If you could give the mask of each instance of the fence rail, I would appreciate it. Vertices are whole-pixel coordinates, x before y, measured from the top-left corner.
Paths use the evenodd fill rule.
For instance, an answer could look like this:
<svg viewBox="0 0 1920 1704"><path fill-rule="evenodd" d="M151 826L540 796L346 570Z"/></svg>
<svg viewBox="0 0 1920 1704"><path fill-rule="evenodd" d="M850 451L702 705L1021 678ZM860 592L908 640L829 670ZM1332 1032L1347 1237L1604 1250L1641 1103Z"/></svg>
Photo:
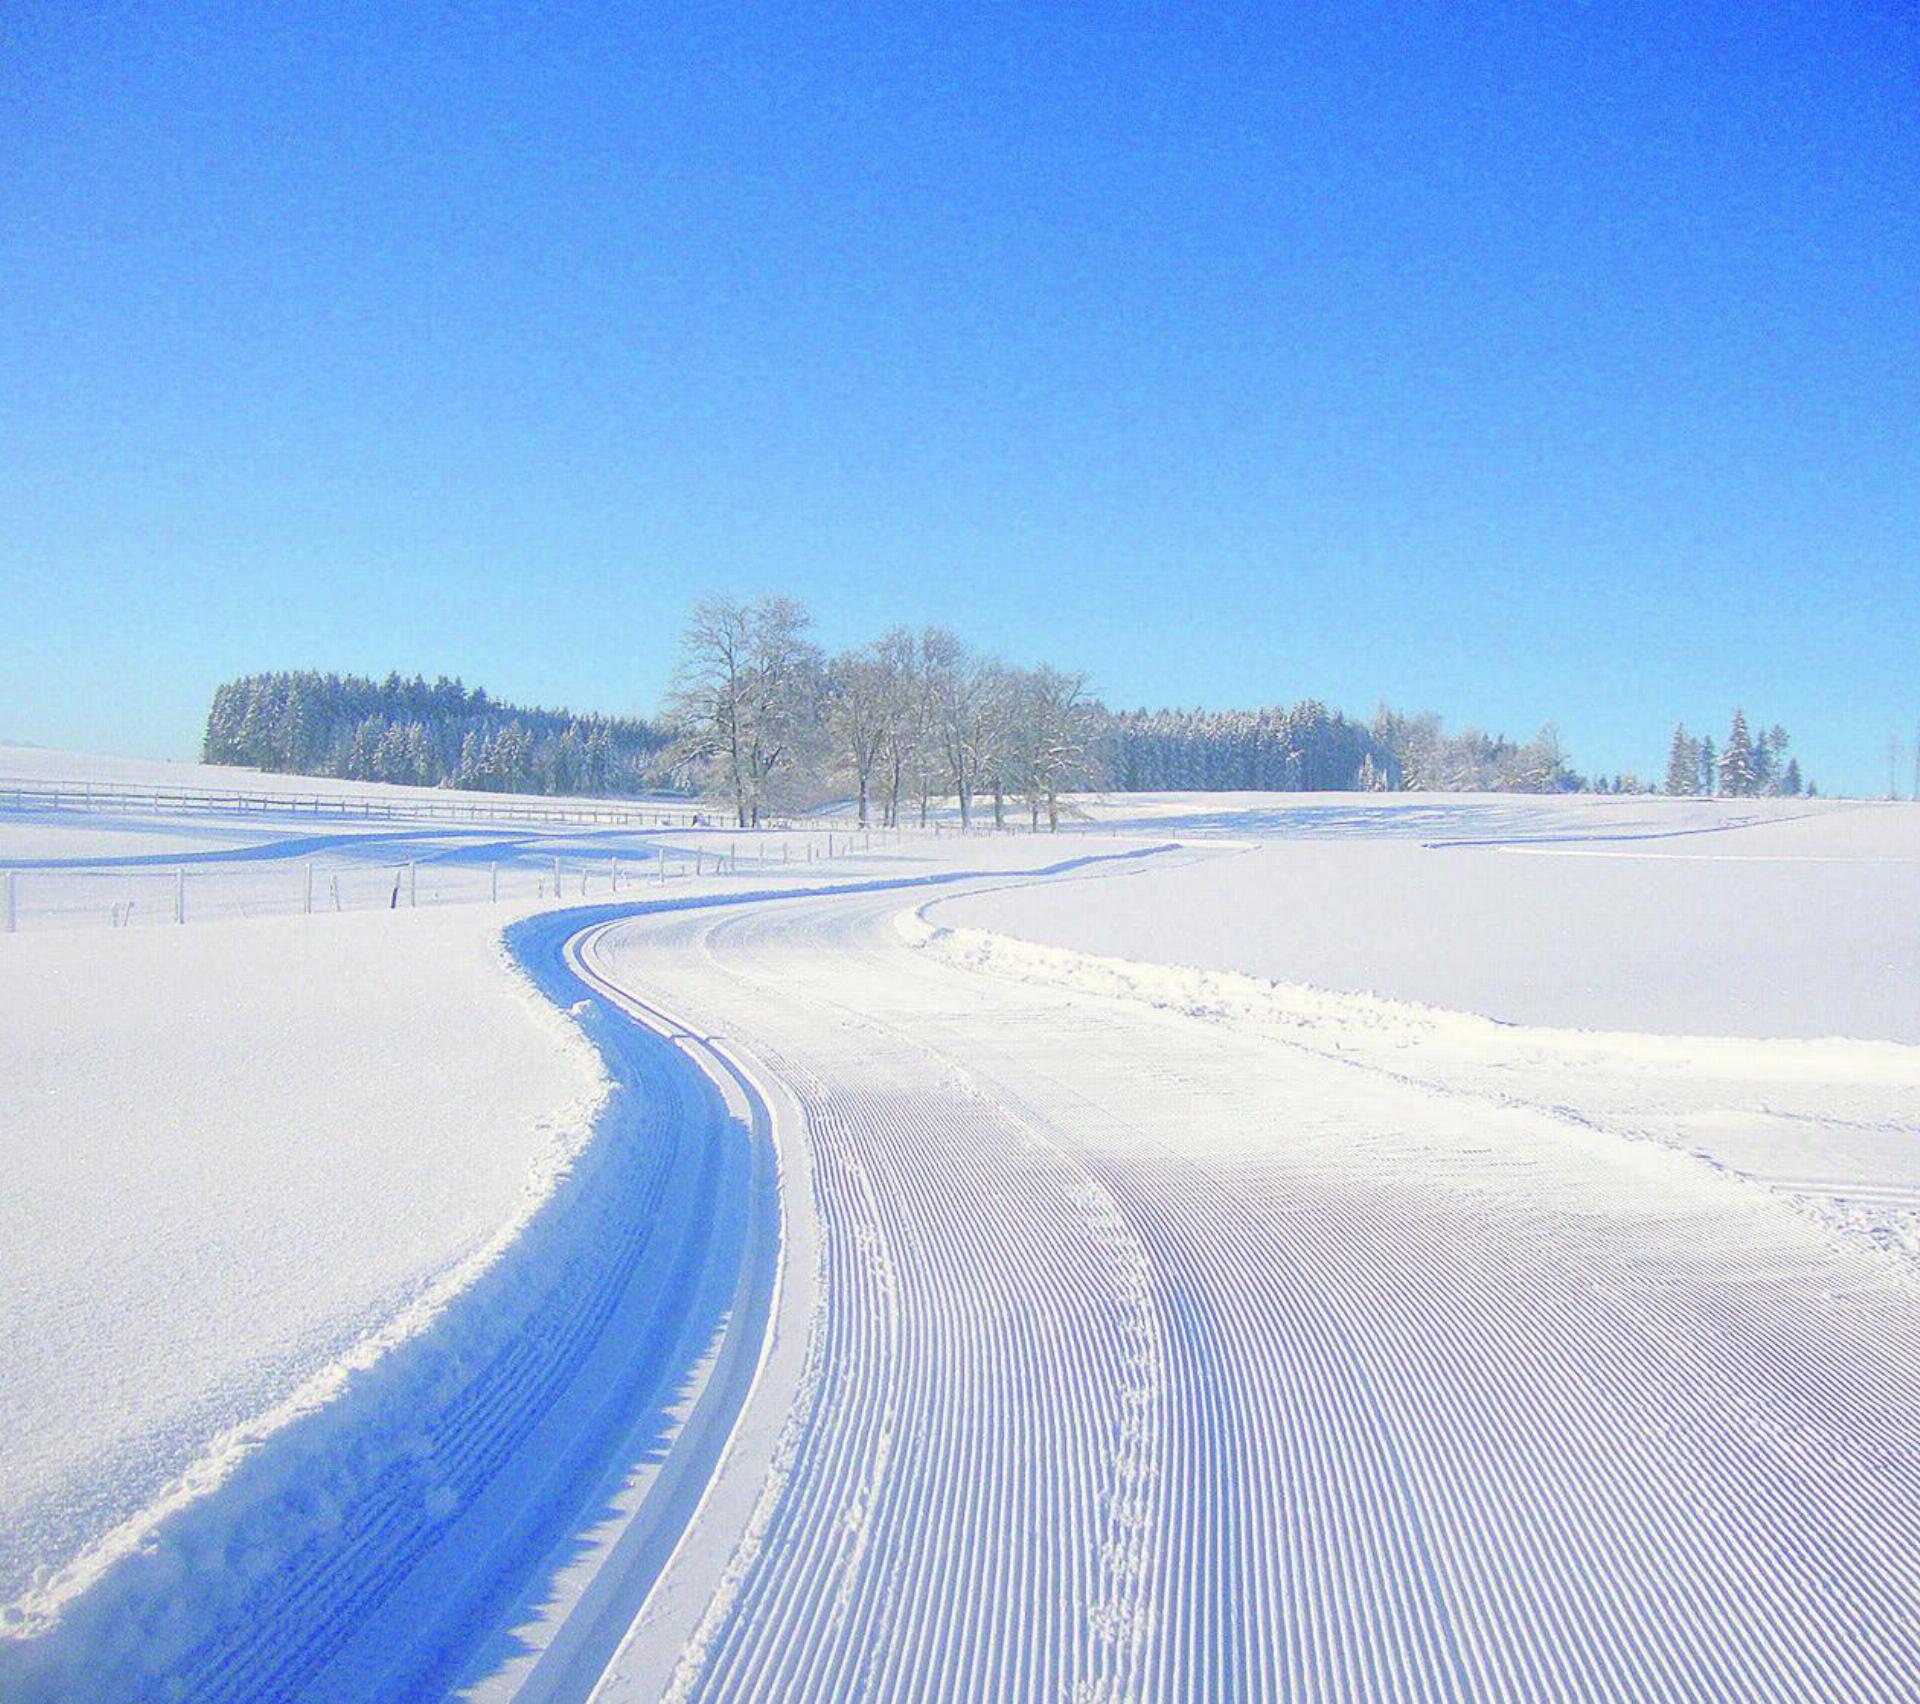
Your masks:
<svg viewBox="0 0 1920 1704"><path fill-rule="evenodd" d="M743 829L734 829L730 807L695 801L543 799L460 791L427 796L199 788L184 784L164 787L112 782L53 782L0 775L0 815L60 812L166 815L199 813L374 820L706 829L759 833L807 827L852 832L861 827L851 809L798 816L775 812ZM941 814L921 823L904 807L896 833L911 828L927 834L963 832L945 806ZM1024 822L1016 809L1002 825L976 817L968 833L1038 832L1040 824ZM1063 815L1061 828L1088 827L1080 810Z"/></svg>
<svg viewBox="0 0 1920 1704"><path fill-rule="evenodd" d="M862 828L852 815L779 820L741 830L691 808L557 807L392 801L394 820L421 823L420 835L345 837L325 847L281 858L184 852L177 864L164 849L172 825L156 823L153 852L81 863L25 858L10 865L0 846L0 935L29 930L182 924L217 918L261 917L458 904L627 897L692 878L797 876L807 867L897 856L913 843L1031 834L1028 822L976 820L965 830L952 820ZM390 802L307 794L206 793L182 789L16 785L0 778L0 823L15 802L22 813L44 810L208 814L210 799L260 814L294 807L326 818L368 803L385 816ZM607 836L592 857L558 835L502 844L488 861L451 851L430 826L453 812L462 820L630 829L635 837Z"/></svg>
<svg viewBox="0 0 1920 1704"><path fill-rule="evenodd" d="M399 910L455 904L636 898L696 879L777 881L827 867L872 869L916 841L950 838L957 830L931 827L926 831L810 825L792 830L702 831L690 841L631 842L622 851L588 857L525 851L490 861L431 856L381 859L330 854L296 859L211 859L178 864L0 865L0 935L32 930L188 924L218 918L252 918L367 910Z"/></svg>
<svg viewBox="0 0 1920 1704"><path fill-rule="evenodd" d="M768 864L719 853L665 850L651 858L568 859L455 865L433 862L324 864L314 861L137 868L0 869L0 934L27 930L178 925L223 918L251 918L371 910L401 910L459 904L629 898L698 878L720 878L766 871ZM774 871L826 862L826 858L773 860Z"/></svg>
<svg viewBox="0 0 1920 1704"><path fill-rule="evenodd" d="M562 804L471 794L446 799L390 797L382 795L154 787L114 784L55 784L0 779L0 812L87 812L154 815L215 813L224 815L303 816L318 818L591 826L696 827L705 814L694 804L570 800Z"/></svg>

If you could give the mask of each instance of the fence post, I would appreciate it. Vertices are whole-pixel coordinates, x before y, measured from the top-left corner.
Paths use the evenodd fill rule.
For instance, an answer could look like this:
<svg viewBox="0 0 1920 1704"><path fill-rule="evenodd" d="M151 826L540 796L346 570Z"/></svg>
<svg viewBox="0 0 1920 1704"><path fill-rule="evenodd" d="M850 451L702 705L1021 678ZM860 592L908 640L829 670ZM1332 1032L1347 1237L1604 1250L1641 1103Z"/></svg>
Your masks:
<svg viewBox="0 0 1920 1704"><path fill-rule="evenodd" d="M610 866L609 870L611 890L616 896L619 891L620 870L618 857L610 858Z"/></svg>
<svg viewBox="0 0 1920 1704"><path fill-rule="evenodd" d="M330 877L330 886L333 908L337 914L342 908L339 885L339 877L337 872Z"/></svg>
<svg viewBox="0 0 1920 1704"><path fill-rule="evenodd" d="M4 915L4 930L9 933L15 932L17 927L16 886L16 873L8 869L0 880L0 915Z"/></svg>
<svg viewBox="0 0 1920 1704"><path fill-rule="evenodd" d="M185 922L185 902L186 872L184 868L177 868L175 872L174 921L177 925Z"/></svg>
<svg viewBox="0 0 1920 1704"><path fill-rule="evenodd" d="M490 901L497 903L498 899L498 864L495 862L490 864Z"/></svg>
<svg viewBox="0 0 1920 1704"><path fill-rule="evenodd" d="M658 848L658 869L657 880L659 884L664 885L666 878L667 854L666 850L664 846Z"/></svg>
<svg viewBox="0 0 1920 1704"><path fill-rule="evenodd" d="M415 862L410 860L407 866L408 901L410 909L417 906L417 866Z"/></svg>
<svg viewBox="0 0 1920 1704"><path fill-rule="evenodd" d="M313 861L307 860L304 867L305 884L304 901L304 914L311 915L313 911L314 872Z"/></svg>
<svg viewBox="0 0 1920 1704"><path fill-rule="evenodd" d="M553 860L553 893L556 900L561 899L561 859L556 856Z"/></svg>

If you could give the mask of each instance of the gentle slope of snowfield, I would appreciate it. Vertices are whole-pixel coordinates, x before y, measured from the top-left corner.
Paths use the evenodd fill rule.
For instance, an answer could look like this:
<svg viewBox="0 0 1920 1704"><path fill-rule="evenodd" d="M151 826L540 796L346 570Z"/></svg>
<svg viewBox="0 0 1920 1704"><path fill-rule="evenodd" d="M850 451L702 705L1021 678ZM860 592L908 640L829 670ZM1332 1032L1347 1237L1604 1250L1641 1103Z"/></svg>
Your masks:
<svg viewBox="0 0 1920 1704"><path fill-rule="evenodd" d="M704 876L723 874L760 886L952 865L940 845L951 829L853 832L845 815L735 833L713 807L683 798L647 801L530 797L270 774L245 770L112 759L0 746L0 932L172 926L183 914L188 922L465 903L534 904L690 892ZM122 785L169 790L165 810L106 790ZM10 773L30 783L65 789L58 798L9 791Z"/></svg>
<svg viewBox="0 0 1920 1704"><path fill-rule="evenodd" d="M479 794L398 784L264 771L189 761L124 757L0 742L0 796L10 782L32 787L185 790L204 793L295 794L307 797L369 797L389 801L403 813L407 804L463 805L498 803L544 806L576 803L591 809L596 800L558 800L546 795ZM680 815L688 808L684 800L660 801Z"/></svg>
<svg viewBox="0 0 1920 1704"><path fill-rule="evenodd" d="M68 1268L104 1274L79 1316L99 1319L45 1368L66 1390L40 1404L8 1368L7 1413L77 1421L110 1374L167 1348L136 1331L184 1270L214 1302L178 1323L177 1401L278 1358L340 1352L309 1315L377 1321L503 1226L522 1229L436 1319L167 1520L42 1639L0 1643L0 1687L29 1698L685 1700L836 1699L1907 1699L1920 1657L1920 1053L1899 1025L1912 989L1909 818L1894 810L1731 808L1711 800L1167 799L1099 806L1155 833L933 844L778 883L721 879L516 924L511 951L563 1019L531 1017L480 910L0 941L1 986L61 1079L93 1047L95 1102L139 1125L133 1094L250 1104L200 1146L146 1114L147 1152L207 1159L116 1197L115 1145L93 1128L46 1158L28 1284L82 1204L110 1202ZM386 1119L390 1086L429 1135L403 1162L368 1132L240 1150L280 1101ZM368 1009L325 1015L354 1045L280 1083L289 1019L350 979ZM187 1013L258 1001L226 1047L164 1052L166 990ZM452 1109L488 1123L497 1162L453 1177ZM11 972L39 955L75 979L42 1013ZM77 1465L38 1507L84 1525L95 1482ZM144 1411L134 1391L108 1404L137 1482ZM589 1139L553 1109L590 1096L613 1082ZM313 1159L347 1141L367 1175L342 1183ZM286 1243L225 1247L230 1225L280 1224ZM485 1007L513 1034L475 1050L467 1014ZM9 1153L40 1115L30 1099L8 1109ZM1631 937L1632 974L1607 974L1607 936Z"/></svg>
<svg viewBox="0 0 1920 1704"><path fill-rule="evenodd" d="M1123 881L1081 882L1068 889L1012 889L949 910L945 921L1113 957L1224 970L1486 1014L1506 1021L1567 1027L1751 1036L1844 1036L1920 1042L1920 806L1570 798L1564 801L1269 807L1245 821L1259 832L1242 855L1136 869ZM1510 836L1506 846L1422 844ZM1756 825L1702 832L1718 822L1754 818Z"/></svg>

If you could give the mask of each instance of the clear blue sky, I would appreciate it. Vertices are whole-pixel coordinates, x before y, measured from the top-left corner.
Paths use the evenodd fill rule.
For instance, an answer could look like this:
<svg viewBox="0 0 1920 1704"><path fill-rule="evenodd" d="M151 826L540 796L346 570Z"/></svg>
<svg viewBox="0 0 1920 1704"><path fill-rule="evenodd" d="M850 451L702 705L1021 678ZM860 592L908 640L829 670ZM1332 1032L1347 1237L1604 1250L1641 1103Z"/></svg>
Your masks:
<svg viewBox="0 0 1920 1704"><path fill-rule="evenodd" d="M687 606L704 591L794 591L837 645L901 621L950 623L986 649L1086 666L1113 703L1240 705L1313 694L1363 714L1380 698L1523 736L1553 717L1577 766L1659 773L1675 718L1721 733L1734 703L1791 728L1804 764L1831 790L1884 788L1887 737L1920 719L1920 23L1907 0L1882 4L758 7L94 6L14 0L0 20L0 739L185 755L218 679L263 666L459 674L503 697L621 711L654 707Z"/></svg>

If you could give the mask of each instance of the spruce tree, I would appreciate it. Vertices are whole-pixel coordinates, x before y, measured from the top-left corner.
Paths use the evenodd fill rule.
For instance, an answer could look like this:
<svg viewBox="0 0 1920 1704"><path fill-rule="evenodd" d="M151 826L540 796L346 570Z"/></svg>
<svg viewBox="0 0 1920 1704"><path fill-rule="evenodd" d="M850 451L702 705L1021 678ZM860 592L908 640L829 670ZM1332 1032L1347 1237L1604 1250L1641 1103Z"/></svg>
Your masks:
<svg viewBox="0 0 1920 1704"><path fill-rule="evenodd" d="M1762 790L1769 793L1784 793L1788 791L1785 778L1786 756L1790 740L1782 724L1776 723L1756 742Z"/></svg>
<svg viewBox="0 0 1920 1704"><path fill-rule="evenodd" d="M1756 792L1759 778L1754 748L1743 710L1736 708L1726 747L1720 758L1721 792L1734 797L1750 797Z"/></svg>
<svg viewBox="0 0 1920 1704"><path fill-rule="evenodd" d="M1670 795L1679 796L1689 795L1697 791L1700 763L1700 755L1696 743L1688 734L1683 724L1677 724L1672 738L1665 791Z"/></svg>

